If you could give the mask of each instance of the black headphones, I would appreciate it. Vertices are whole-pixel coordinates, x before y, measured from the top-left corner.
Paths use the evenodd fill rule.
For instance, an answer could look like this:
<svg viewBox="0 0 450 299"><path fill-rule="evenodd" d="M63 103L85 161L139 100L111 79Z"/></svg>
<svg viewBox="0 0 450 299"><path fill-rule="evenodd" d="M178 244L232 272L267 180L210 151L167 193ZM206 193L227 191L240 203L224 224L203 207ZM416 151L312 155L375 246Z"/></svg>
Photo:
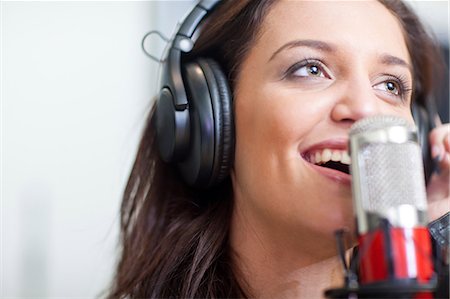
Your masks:
<svg viewBox="0 0 450 299"><path fill-rule="evenodd" d="M182 176L187 184L196 187L209 187L223 180L228 174L233 161L234 143L234 123L232 113L232 96L227 79L220 67L214 60L207 58L199 58L184 64L182 54L190 52L194 45L200 25L205 18L221 0L204 0L199 2L187 16L172 39L162 71L161 88L157 99L155 121L158 147L161 158L165 161L177 164Z"/></svg>
<svg viewBox="0 0 450 299"><path fill-rule="evenodd" d="M157 142L160 155L163 160L177 165L183 178L188 185L203 188L207 188L218 183L228 176L234 157L234 128L232 96L226 76L217 62L209 58L198 58L184 63L183 58L184 53L188 53L192 50L202 22L221 0L201 0L186 17L173 37L162 66L161 87L157 98L154 122L156 129ZM432 120L426 107L413 107L413 113L418 127L422 145L426 171L426 176L430 174L432 165L428 143L428 133L432 127Z"/></svg>

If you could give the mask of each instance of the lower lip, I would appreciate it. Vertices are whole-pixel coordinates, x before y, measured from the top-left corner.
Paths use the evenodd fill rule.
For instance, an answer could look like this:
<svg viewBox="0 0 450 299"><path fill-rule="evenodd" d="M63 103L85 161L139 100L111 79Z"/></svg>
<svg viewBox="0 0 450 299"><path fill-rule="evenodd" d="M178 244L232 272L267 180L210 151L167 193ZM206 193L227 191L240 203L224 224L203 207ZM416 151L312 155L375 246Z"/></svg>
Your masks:
<svg viewBox="0 0 450 299"><path fill-rule="evenodd" d="M329 179L341 184L347 185L351 185L351 175L332 169L320 166L307 162L313 169Z"/></svg>

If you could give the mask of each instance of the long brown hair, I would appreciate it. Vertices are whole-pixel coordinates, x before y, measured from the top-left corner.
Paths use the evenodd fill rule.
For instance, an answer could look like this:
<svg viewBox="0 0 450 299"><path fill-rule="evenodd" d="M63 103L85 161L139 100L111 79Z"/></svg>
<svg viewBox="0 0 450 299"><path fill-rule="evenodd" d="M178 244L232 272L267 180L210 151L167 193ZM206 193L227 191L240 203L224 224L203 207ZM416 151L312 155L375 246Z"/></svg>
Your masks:
<svg viewBox="0 0 450 299"><path fill-rule="evenodd" d="M122 250L113 287L108 298L165 298L169 297L186 298L200 297L233 298L246 296L236 277L228 241L229 226L233 207L231 182L228 178L218 186L209 190L194 190L185 185L174 168L162 162L158 155L154 128L152 124L153 108L139 146L137 156L125 191L121 208L121 236ZM208 24L197 41L192 56L206 56L214 59L221 64L231 83L235 80L235 74L247 50L257 37L257 33L272 0L255 1L249 0L223 1L207 20Z"/></svg>
<svg viewBox="0 0 450 299"><path fill-rule="evenodd" d="M233 253L228 241L230 222L233 209L232 190L230 179L209 190L194 190L185 185L174 168L162 162L158 155L154 128L152 123L154 108L150 114L124 194L121 209L121 256L111 290L109 292L108 298L165 298L169 297L186 298L231 298L252 296L233 262ZM217 60L227 74L232 90L242 61L257 38L264 18L271 6L277 0L228 0L222 2L207 20L207 24L196 42L192 56L206 56ZM432 74L433 45L414 13L399 1L380 1L399 19L405 30L405 36L415 72L416 89L422 97L432 90L432 82L428 79Z"/></svg>

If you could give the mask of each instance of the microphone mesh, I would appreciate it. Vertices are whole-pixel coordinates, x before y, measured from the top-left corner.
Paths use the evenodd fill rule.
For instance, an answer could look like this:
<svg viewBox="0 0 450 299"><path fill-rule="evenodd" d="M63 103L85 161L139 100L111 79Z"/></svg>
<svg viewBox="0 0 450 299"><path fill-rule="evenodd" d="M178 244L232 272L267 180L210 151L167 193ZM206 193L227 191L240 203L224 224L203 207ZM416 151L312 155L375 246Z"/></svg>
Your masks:
<svg viewBox="0 0 450 299"><path fill-rule="evenodd" d="M361 202L363 210L382 214L390 208L405 204L415 206L419 209L426 210L426 197L423 168L421 150L417 142L409 141L401 143L396 143L370 142L361 147L357 153L356 153L359 165L359 173L362 190L362 195ZM409 128L409 124L403 119L391 116L378 116L364 119L354 124L350 131L350 136L367 132L386 129L392 126L404 126ZM354 158L352 152L352 163Z"/></svg>
<svg viewBox="0 0 450 299"><path fill-rule="evenodd" d="M409 123L404 119L395 116L385 115L377 115L362 119L358 121L351 127L349 132L350 136L352 136L364 132L369 131L373 131L375 130L388 128L392 126L401 126L410 127Z"/></svg>
<svg viewBox="0 0 450 299"><path fill-rule="evenodd" d="M420 163L420 150L418 146L411 142L401 144L375 144L364 147L360 154L364 167L361 177L363 183L367 188L367 196L363 196L363 209L368 211L379 212L385 211L390 207L404 204L408 204L425 209L426 205L425 197L426 199L424 184L420 182L423 180L423 171Z"/></svg>

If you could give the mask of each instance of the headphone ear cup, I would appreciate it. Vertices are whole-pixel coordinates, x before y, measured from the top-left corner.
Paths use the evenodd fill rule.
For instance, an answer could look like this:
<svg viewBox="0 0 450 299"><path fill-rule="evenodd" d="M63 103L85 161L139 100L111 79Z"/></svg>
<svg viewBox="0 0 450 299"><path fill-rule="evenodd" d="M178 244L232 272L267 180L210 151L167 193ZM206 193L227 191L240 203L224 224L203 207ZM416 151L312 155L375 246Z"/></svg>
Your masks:
<svg viewBox="0 0 450 299"><path fill-rule="evenodd" d="M168 162L177 162L183 160L188 150L189 142L189 112L187 109L179 111L176 110L174 105L173 96L169 88L163 88L160 92L156 100L156 105L155 116L153 119L153 124L156 129L156 136L159 153L163 161Z"/></svg>
<svg viewBox="0 0 450 299"><path fill-rule="evenodd" d="M225 76L217 63L210 59L199 59L186 65L184 75L184 79L189 100L190 122L190 145L188 157L179 165L180 171L187 184L199 187L209 187L221 181L228 175L231 163L234 146L234 134L233 129L231 93Z"/></svg>

